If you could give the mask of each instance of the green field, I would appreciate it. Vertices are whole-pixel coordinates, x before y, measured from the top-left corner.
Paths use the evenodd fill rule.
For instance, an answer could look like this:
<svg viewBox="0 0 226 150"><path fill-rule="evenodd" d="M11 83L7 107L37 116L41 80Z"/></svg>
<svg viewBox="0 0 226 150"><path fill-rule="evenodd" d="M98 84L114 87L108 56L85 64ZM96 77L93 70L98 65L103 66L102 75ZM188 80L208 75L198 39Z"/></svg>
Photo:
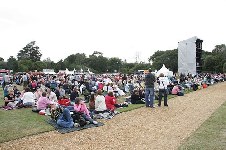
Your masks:
<svg viewBox="0 0 226 150"><path fill-rule="evenodd" d="M226 148L226 101L211 117L202 124L198 130L197 130L187 139L185 141L180 147L179 149L182 150L225 150Z"/></svg>
<svg viewBox="0 0 226 150"><path fill-rule="evenodd" d="M46 116L42 116L36 113L31 112L31 108L24 108L22 109L18 109L5 111L5 110L0 109L0 135L0 143L8 141L26 136L40 133L53 130L53 127L46 123L45 120L48 117ZM0 94L0 105L3 105L3 92L1 87Z"/></svg>

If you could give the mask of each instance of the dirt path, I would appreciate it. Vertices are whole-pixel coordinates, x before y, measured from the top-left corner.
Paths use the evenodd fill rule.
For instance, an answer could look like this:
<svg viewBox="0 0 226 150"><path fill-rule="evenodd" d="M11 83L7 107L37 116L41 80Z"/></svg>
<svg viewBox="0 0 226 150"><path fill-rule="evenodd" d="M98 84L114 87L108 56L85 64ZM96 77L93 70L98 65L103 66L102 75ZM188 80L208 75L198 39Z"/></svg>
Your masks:
<svg viewBox="0 0 226 150"><path fill-rule="evenodd" d="M190 93L182 97L177 97L169 101L169 108L163 107L153 109L147 108L142 108L121 114L110 120L106 121L104 126L66 134L61 134L55 131L32 136L1 144L0 145L0 149L39 149L74 149L95 150L97 149L102 150L115 149L119 150L122 149L131 150L160 149L164 150L177 149L181 142L200 126L211 114L226 101L226 82L211 86L205 89Z"/></svg>

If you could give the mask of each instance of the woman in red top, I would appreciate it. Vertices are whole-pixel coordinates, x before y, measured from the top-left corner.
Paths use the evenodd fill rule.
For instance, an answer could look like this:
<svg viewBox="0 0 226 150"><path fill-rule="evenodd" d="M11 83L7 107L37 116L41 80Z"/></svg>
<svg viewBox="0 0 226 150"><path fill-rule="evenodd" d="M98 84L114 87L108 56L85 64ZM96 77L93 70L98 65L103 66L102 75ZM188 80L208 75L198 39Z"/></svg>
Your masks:
<svg viewBox="0 0 226 150"><path fill-rule="evenodd" d="M113 112L114 112L115 108L116 110L117 104L117 100L114 96L112 91L109 91L107 95L105 97L105 101L107 109Z"/></svg>

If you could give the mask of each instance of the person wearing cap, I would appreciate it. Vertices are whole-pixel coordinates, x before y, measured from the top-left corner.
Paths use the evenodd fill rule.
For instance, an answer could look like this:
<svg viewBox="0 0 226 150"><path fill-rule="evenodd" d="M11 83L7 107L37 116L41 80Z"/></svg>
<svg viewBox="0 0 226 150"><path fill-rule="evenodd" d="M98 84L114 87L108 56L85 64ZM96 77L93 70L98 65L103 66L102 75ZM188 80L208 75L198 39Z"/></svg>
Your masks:
<svg viewBox="0 0 226 150"><path fill-rule="evenodd" d="M154 108L154 84L156 80L155 76L156 75L152 74L152 69L150 68L149 67L148 72L145 76L145 101L146 107L149 107Z"/></svg>

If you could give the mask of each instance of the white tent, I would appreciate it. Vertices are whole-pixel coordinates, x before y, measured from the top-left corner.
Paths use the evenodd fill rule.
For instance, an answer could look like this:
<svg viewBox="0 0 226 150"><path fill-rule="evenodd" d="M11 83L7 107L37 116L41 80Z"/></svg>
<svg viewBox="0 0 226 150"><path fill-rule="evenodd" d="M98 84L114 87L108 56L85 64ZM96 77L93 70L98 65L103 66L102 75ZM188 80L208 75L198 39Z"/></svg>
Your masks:
<svg viewBox="0 0 226 150"><path fill-rule="evenodd" d="M55 74L54 69L43 69L43 73L46 74L55 75L56 73Z"/></svg>
<svg viewBox="0 0 226 150"><path fill-rule="evenodd" d="M75 73L74 72L75 68L73 71L69 71L67 67L65 71L65 72L67 75L71 75Z"/></svg>
<svg viewBox="0 0 226 150"><path fill-rule="evenodd" d="M162 68L158 71L157 71L156 75L157 77L161 74L159 73L163 73L165 77L166 76L173 76L173 72L166 68L164 64L163 64Z"/></svg>

